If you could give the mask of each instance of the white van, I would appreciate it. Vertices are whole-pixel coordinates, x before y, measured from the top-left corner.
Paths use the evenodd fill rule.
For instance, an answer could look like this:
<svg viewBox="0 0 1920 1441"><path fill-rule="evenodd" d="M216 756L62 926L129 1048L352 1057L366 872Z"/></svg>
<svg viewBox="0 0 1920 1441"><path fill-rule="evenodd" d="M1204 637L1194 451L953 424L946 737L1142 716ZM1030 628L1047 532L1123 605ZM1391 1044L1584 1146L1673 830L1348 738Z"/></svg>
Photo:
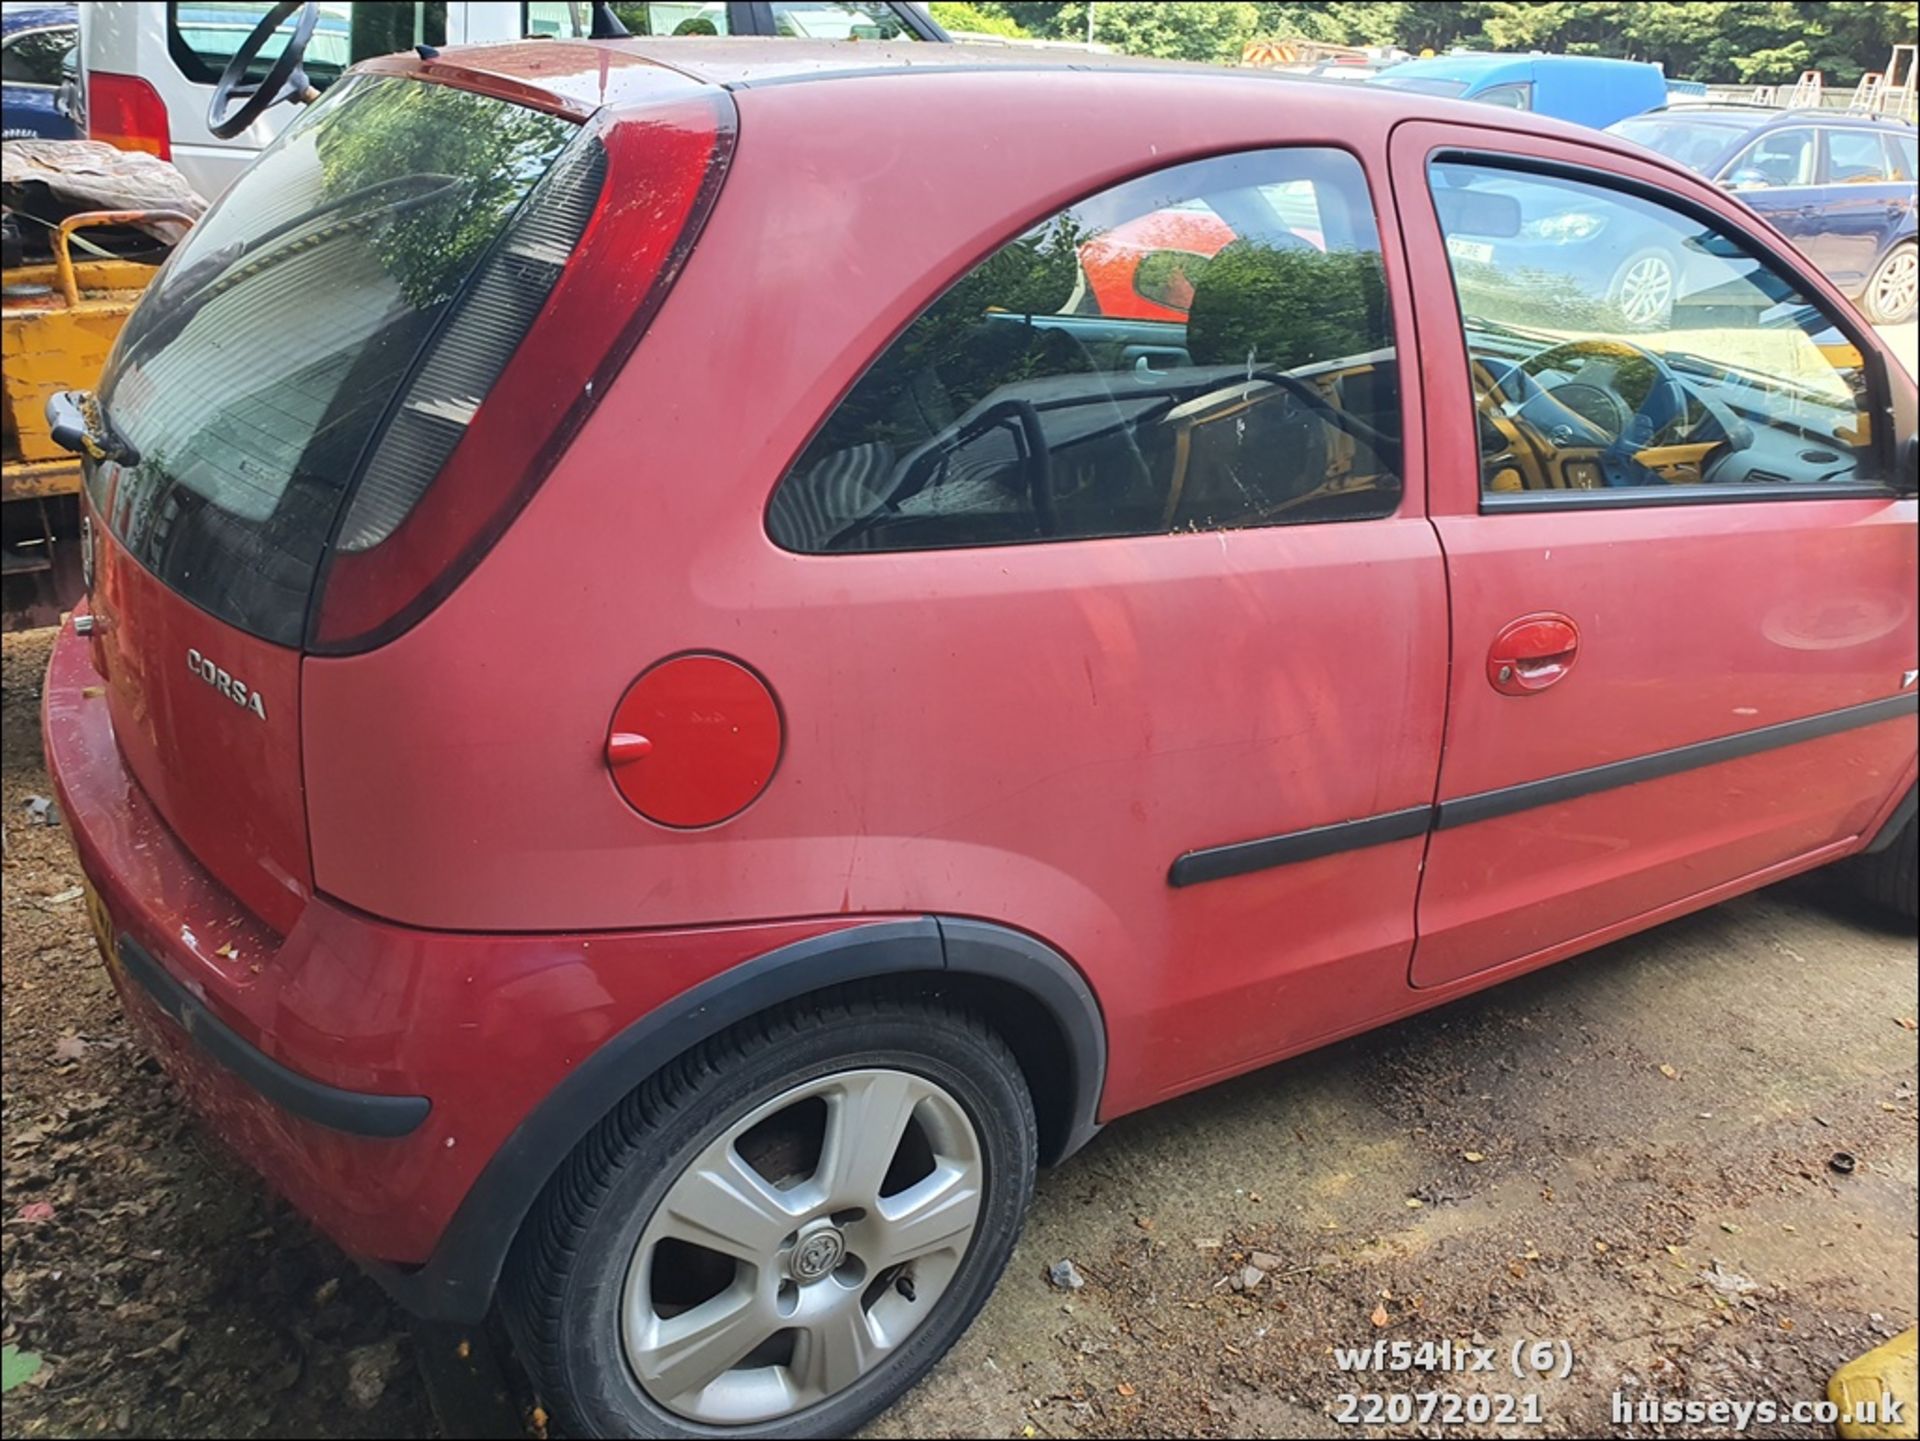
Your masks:
<svg viewBox="0 0 1920 1441"><path fill-rule="evenodd" d="M281 11L284 22L259 50L262 65L279 56L304 7L247 0L96 0L79 6L86 131L94 139L170 158L202 195L214 199L293 116L292 106L273 106L229 140L216 137L209 127L209 105L222 70L269 12ZM302 63L311 84L321 90L352 62L409 48L542 37L580 38L591 34L595 6L586 0L428 0L424 2L317 3L314 29ZM779 35L826 39L858 38L942 41L948 38L919 5L907 3L826 3L822 0L775 0L751 4L726 0L670 0L666 3L618 3L609 7L634 35Z"/></svg>

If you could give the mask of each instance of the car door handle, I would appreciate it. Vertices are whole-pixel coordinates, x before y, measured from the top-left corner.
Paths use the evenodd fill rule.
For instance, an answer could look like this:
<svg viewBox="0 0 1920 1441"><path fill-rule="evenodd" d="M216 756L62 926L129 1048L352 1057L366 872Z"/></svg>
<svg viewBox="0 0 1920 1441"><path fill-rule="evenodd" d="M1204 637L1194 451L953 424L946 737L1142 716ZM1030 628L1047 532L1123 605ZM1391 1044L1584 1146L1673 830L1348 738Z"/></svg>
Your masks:
<svg viewBox="0 0 1920 1441"><path fill-rule="evenodd" d="M1575 623L1562 613L1544 612L1521 617L1502 628L1490 646L1487 658L1487 679L1494 689L1504 695L1521 696L1536 694L1559 682L1571 671L1578 654L1579 635Z"/></svg>

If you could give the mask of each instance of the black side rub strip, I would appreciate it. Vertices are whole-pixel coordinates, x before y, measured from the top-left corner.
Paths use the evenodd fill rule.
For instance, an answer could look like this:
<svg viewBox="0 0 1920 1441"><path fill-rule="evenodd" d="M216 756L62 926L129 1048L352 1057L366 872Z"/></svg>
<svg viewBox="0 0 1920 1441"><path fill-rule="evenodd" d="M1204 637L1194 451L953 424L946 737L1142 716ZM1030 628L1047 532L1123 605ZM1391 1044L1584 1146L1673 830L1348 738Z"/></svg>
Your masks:
<svg viewBox="0 0 1920 1441"><path fill-rule="evenodd" d="M1355 849L1423 835L1432 827L1433 807L1423 806L1271 837L1213 847L1185 853L1174 861L1168 875L1169 884L1180 887L1312 859Z"/></svg>
<svg viewBox="0 0 1920 1441"><path fill-rule="evenodd" d="M388 1138L403 1136L415 1130L431 1110L427 1097L368 1094L334 1087L303 1076L256 1049L220 1020L129 936L121 935L116 946L119 964L190 1038L220 1064L283 1109L331 1129L358 1136Z"/></svg>
<svg viewBox="0 0 1920 1441"><path fill-rule="evenodd" d="M1920 693L1906 693L1798 720L1781 723L1452 800L1269 837L1191 851L1176 859L1169 870L1169 884L1181 887L1417 836L1431 829L1449 829L1648 780L1660 778L1920 712Z"/></svg>
<svg viewBox="0 0 1920 1441"><path fill-rule="evenodd" d="M1906 693L1798 720L1774 724L1646 755L1440 803L1435 828L1446 829L1580 797L1645 780L1656 779L1857 728L1920 711L1920 693Z"/></svg>

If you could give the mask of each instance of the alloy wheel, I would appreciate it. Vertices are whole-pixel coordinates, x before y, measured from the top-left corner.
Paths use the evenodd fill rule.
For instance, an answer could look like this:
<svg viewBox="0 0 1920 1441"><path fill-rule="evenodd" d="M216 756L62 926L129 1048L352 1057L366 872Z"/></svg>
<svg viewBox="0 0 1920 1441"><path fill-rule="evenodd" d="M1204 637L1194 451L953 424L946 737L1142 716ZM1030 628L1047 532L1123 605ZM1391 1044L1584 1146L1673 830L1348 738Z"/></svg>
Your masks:
<svg viewBox="0 0 1920 1441"><path fill-rule="evenodd" d="M882 1363L930 1316L967 1256L987 1183L982 1148L968 1115L945 1089L923 1076L886 1068L837 1072L795 1086L725 1126L689 1163L668 1189L644 1229L627 1269L619 1315L624 1356L637 1382L657 1404L696 1423L738 1425L784 1417L840 1392Z"/></svg>
<svg viewBox="0 0 1920 1441"><path fill-rule="evenodd" d="M1663 321L1670 312L1674 296L1674 275L1672 266L1662 255L1646 255L1633 262L1622 275L1617 288L1617 303L1622 316L1634 328L1650 327Z"/></svg>
<svg viewBox="0 0 1920 1441"><path fill-rule="evenodd" d="M1887 317L1907 316L1913 310L1920 295L1920 251L1910 245L1892 252L1873 280L1873 308L1877 314Z"/></svg>

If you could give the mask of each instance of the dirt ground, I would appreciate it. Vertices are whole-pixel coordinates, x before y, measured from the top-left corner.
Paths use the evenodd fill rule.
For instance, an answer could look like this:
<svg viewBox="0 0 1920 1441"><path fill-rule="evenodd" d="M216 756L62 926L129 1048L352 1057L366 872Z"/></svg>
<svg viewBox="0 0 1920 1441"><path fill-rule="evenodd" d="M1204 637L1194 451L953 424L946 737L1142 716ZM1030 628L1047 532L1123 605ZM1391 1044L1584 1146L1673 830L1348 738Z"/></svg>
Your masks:
<svg viewBox="0 0 1920 1441"><path fill-rule="evenodd" d="M1118 1123L1042 1183L1024 1240L988 1310L938 1371L870 1430L873 1436L1343 1435L1332 1413L1344 1391L1537 1392L1545 1426L1450 1428L1448 1434L1608 1434L1610 1397L1817 1400L1836 1365L1913 1322L1916 1310L1916 944L1913 935L1861 917L1817 875L1728 904L1441 1010ZM4 1339L46 1358L41 1375L5 1398L5 1435L420 1437L436 1431L405 1319L333 1249L221 1152L130 1038L91 948L65 833L32 823L28 798L50 793L38 753L37 698L46 633L4 639L4 1205ZM1516 1340L1570 1342L1569 1378L1342 1376L1331 1351L1380 1339L1494 1344L1503 1362ZM1076 1263L1084 1289L1052 1290L1045 1272L1061 1258ZM1268 1274L1243 1293L1228 1284L1259 1251ZM1759 1425L1749 1435L1825 1435L1825 1428Z"/></svg>

